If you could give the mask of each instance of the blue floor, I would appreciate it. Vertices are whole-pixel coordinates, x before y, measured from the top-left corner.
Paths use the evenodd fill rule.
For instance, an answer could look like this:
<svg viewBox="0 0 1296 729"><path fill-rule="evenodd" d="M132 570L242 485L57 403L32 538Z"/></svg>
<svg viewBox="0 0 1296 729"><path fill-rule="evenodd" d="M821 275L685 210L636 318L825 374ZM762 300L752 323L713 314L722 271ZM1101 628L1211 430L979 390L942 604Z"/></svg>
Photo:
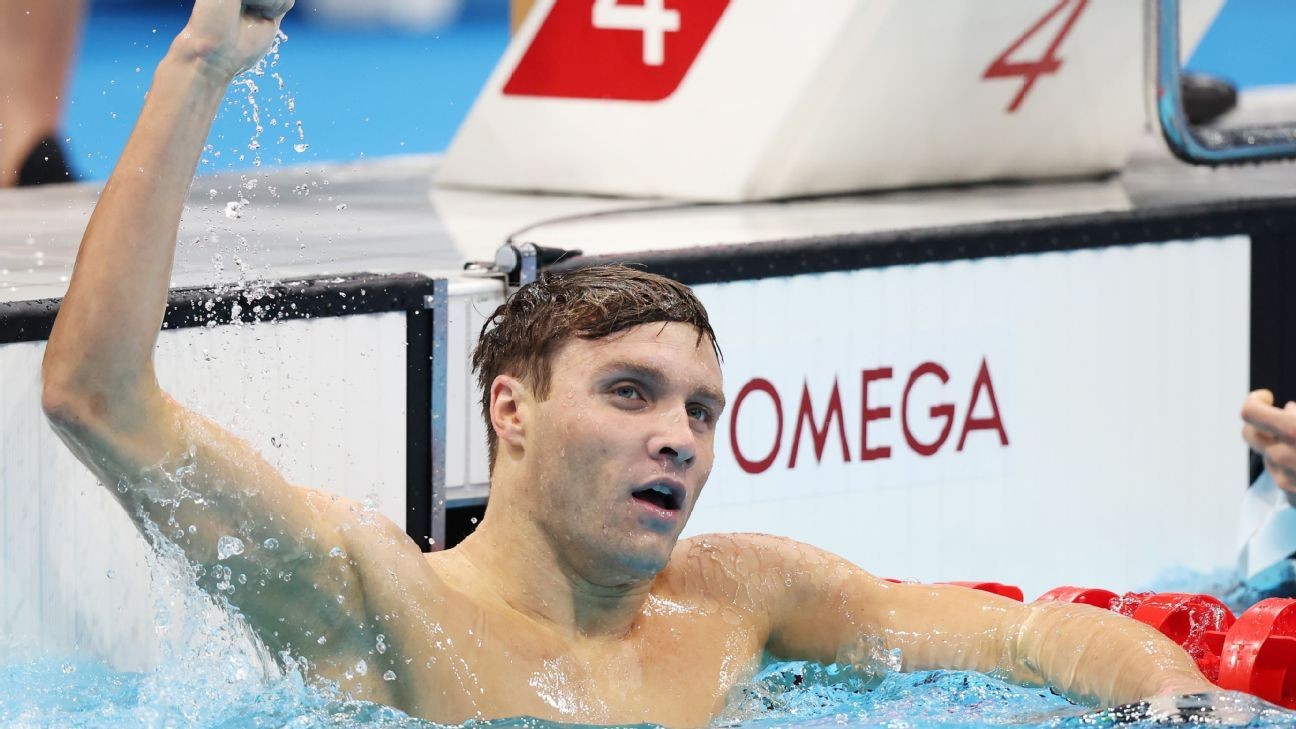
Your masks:
<svg viewBox="0 0 1296 729"><path fill-rule="evenodd" d="M1296 84L1296 45L1292 42L1296 34L1296 3L1291 0L1228 0L1221 13L1202 41L1188 65L1189 69L1218 74L1229 78L1243 87Z"/></svg>
<svg viewBox="0 0 1296 729"><path fill-rule="evenodd" d="M320 160L346 160L403 153L443 151L508 42L507 18L502 14L472 17L436 34L404 34L374 30L346 31L307 22L285 22L286 41L275 69L284 81L284 92L269 75L256 79L262 127L260 158L264 165ZM75 68L65 131L78 173L89 178L106 178L129 134L155 67L187 16L177 8L161 13L156 8L110 7L96 10L88 20L80 60ZM228 103L214 124L207 170L252 167L253 126L245 117L246 103ZM298 154L296 122L300 120L307 150ZM229 97L246 96L246 90L237 88ZM288 110L287 96L294 98L295 110Z"/></svg>
<svg viewBox="0 0 1296 729"><path fill-rule="evenodd" d="M254 135L243 103L229 103L215 124L204 169L210 171L249 168L258 160L265 166L320 160L349 160L396 154L443 151L508 42L504 0L489 0L453 26L431 35L333 29L289 15L284 28L289 37L275 70L284 80L284 92L269 75L258 80L258 104L263 127L259 150L248 149ZM99 3L91 14L74 77L64 137L69 139L73 161L82 177L106 178L127 137L155 65L185 20L184 3ZM1296 0L1230 0L1192 60L1189 68L1223 74L1243 86L1296 84ZM301 122L303 139L299 140L296 123ZM295 101L295 110L289 110L288 96ZM247 93L239 88L231 97Z"/></svg>

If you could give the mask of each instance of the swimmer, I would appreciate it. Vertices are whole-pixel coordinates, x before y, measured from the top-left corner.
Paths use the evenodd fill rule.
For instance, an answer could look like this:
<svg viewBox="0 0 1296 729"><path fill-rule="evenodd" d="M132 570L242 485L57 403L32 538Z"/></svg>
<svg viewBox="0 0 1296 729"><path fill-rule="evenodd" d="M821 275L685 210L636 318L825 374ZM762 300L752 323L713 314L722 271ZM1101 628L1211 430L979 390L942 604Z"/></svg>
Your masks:
<svg viewBox="0 0 1296 729"><path fill-rule="evenodd" d="M524 715L569 722L705 726L767 654L784 659L868 663L898 652L902 669L973 669L1025 683L1050 685L1070 696L1104 705L1212 690L1185 651L1145 625L1093 607L1056 603L1024 604L960 587L892 584L815 547L763 535L717 535L678 540L713 465L715 432L724 406L719 350L705 311L686 286L621 266L550 275L515 294L491 317L472 360L482 387L492 455L491 496L485 519L474 534L453 550L424 555L400 527L350 501L289 483L248 444L169 397L158 384L151 357L165 306L178 224L209 125L232 78L265 52L293 0L197 0L188 23L160 62L139 120L87 228L43 364L43 406L55 430L140 526L175 524L177 543L206 574L199 583L227 599L275 656L305 663L313 679L331 682L347 693L441 723ZM249 578L231 593L216 586L217 563ZM233 534L247 546L240 554L217 553L220 538Z"/></svg>

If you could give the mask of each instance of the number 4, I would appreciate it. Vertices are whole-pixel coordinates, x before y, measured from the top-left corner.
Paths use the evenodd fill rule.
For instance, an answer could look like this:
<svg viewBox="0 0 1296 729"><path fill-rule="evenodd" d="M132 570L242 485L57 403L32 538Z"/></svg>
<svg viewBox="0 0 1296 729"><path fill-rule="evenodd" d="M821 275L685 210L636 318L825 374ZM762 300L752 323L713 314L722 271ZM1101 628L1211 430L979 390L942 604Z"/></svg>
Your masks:
<svg viewBox="0 0 1296 729"><path fill-rule="evenodd" d="M595 0L592 12L592 24L594 28L614 30L636 30L643 33L642 59L644 64L650 66L660 66L664 64L665 47L665 32L677 32L680 28L680 13L675 10L665 9L664 0L645 0L642 6L619 5L617 0Z"/></svg>
<svg viewBox="0 0 1296 729"><path fill-rule="evenodd" d="M1056 6L1037 22L996 59L984 73L983 79L1006 78L1020 76L1024 79L1021 88L1007 109L1007 113L1015 112L1040 76L1055 73L1061 68L1062 62L1055 54L1088 4L1088 0L1059 0ZM1044 56L1037 61L1025 62L1013 62L1008 60L1016 51L1067 7L1073 5L1072 12L1045 52Z"/></svg>

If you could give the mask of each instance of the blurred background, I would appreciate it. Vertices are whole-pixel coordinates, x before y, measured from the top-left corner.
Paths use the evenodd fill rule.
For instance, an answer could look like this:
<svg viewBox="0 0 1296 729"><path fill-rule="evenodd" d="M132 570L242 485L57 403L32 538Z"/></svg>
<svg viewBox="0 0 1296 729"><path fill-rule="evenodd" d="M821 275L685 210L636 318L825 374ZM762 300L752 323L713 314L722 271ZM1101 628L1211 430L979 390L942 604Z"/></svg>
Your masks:
<svg viewBox="0 0 1296 729"><path fill-rule="evenodd" d="M508 43L510 0L300 0L283 24L285 40L277 64L255 80L262 131L259 150L247 149L256 129L244 102L250 88L235 85L214 125L204 169L210 171L269 165L296 164L319 160L353 160L385 155L443 151ZM185 0L91 0L79 54L73 69L63 135L76 173L87 179L106 179L135 121L154 68L185 21L192 3ZM356 7L366 7L370 13L355 13Z"/></svg>
<svg viewBox="0 0 1296 729"><path fill-rule="evenodd" d="M287 37L277 61L249 84L235 85L215 124L202 172L444 151L507 44L509 35L509 0L301 0L282 26ZM150 81L151 71L188 15L187 0L92 0L72 76L62 137L77 174L86 179L105 179L125 141ZM1296 45L1290 42L1296 26L1296 3L1291 0L1230 0L1189 63L1189 69L1223 76L1243 88L1296 83ZM256 120L246 98L251 91L256 102Z"/></svg>

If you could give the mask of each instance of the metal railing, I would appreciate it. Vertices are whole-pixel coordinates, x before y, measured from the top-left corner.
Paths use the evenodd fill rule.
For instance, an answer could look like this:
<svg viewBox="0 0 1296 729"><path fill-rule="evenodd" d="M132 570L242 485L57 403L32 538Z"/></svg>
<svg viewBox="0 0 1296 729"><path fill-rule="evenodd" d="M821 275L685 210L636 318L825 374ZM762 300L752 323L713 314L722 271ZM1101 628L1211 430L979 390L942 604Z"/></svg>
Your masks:
<svg viewBox="0 0 1296 729"><path fill-rule="evenodd" d="M1296 123L1271 124L1232 128L1217 128L1191 125L1185 113L1182 92L1180 0L1147 0L1147 83L1156 118L1167 144L1176 156L1188 163L1213 166L1296 158Z"/></svg>

